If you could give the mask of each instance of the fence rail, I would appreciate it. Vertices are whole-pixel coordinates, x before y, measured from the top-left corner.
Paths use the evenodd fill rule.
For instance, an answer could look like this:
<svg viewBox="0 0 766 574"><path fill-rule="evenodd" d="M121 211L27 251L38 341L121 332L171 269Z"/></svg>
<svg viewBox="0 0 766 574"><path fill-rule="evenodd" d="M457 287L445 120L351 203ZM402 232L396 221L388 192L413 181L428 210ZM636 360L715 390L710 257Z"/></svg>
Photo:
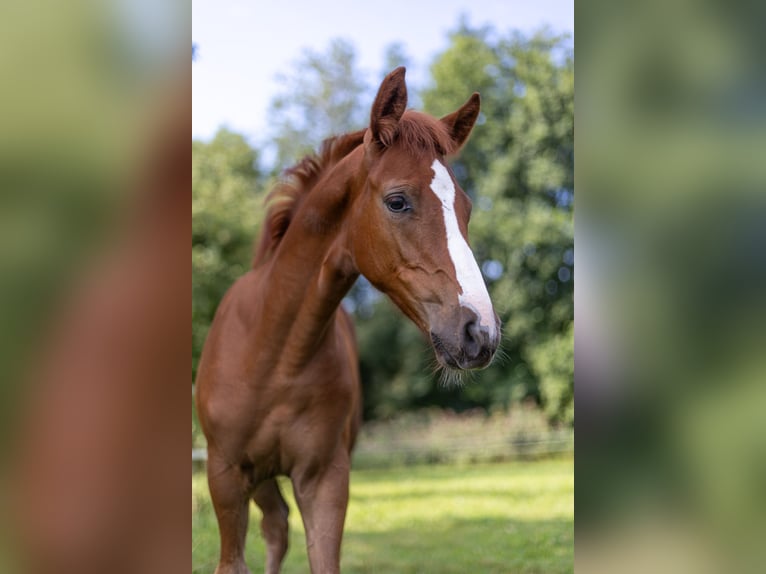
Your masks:
<svg viewBox="0 0 766 574"><path fill-rule="evenodd" d="M469 439L451 440L436 444L418 441L417 436L411 439L367 440L362 435L354 451L354 462L356 466L379 466L387 464L411 464L425 462L447 462L464 461L475 462L495 460L510 460L522 458L539 457L570 453L574 452L574 431L555 431L544 435L523 437L503 435L490 435L473 437ZM192 449L192 462L198 465L204 463L207 458L206 448Z"/></svg>
<svg viewBox="0 0 766 574"><path fill-rule="evenodd" d="M574 430L550 428L542 411L521 407L504 414L496 413L488 416L481 410L457 414L436 409L407 414L391 421L373 421L363 426L353 454L353 465L357 468L445 462L483 462L532 458L574 453ZM192 469L200 469L207 460L206 448L192 448Z"/></svg>

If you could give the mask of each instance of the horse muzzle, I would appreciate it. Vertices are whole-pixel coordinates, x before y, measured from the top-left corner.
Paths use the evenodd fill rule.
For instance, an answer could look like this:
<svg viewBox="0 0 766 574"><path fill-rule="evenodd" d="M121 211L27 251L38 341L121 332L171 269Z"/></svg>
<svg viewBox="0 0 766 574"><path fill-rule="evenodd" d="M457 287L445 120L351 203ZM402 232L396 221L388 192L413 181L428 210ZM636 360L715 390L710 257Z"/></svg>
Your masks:
<svg viewBox="0 0 766 574"><path fill-rule="evenodd" d="M481 369L487 367L493 359L499 343L499 330L496 317L491 317L495 324L491 326L483 324L477 314L470 310L464 309L458 329L450 329L446 332L439 332L432 329L430 333L431 342L439 362L449 368L462 370Z"/></svg>

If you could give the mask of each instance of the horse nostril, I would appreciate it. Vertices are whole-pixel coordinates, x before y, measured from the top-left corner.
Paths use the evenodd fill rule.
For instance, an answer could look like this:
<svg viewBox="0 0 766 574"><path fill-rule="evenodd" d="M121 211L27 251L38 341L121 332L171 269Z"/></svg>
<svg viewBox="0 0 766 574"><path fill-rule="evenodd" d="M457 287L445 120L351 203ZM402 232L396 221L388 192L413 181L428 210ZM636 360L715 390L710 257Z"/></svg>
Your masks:
<svg viewBox="0 0 766 574"><path fill-rule="evenodd" d="M486 338L486 331L481 328L477 321L472 320L465 324L464 333L464 347L470 356L474 356L478 354L482 347Z"/></svg>
<svg viewBox="0 0 766 574"><path fill-rule="evenodd" d="M488 365L494 355L497 344L495 334L489 325L483 324L479 315L471 309L464 308L462 318L462 324L458 331L459 357L460 368L467 369L483 368Z"/></svg>

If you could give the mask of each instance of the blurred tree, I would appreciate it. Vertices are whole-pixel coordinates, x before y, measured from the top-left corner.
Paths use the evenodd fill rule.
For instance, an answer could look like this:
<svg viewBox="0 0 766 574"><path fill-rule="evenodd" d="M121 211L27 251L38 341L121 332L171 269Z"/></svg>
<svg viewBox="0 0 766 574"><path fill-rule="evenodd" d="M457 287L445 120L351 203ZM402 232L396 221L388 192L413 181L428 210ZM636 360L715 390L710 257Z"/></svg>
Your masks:
<svg viewBox="0 0 766 574"><path fill-rule="evenodd" d="M276 157L273 173L278 173L311 152L318 149L322 141L329 136L358 129L366 124L368 111L362 104L368 87L363 74L357 69L354 47L343 39L334 39L324 54L307 49L295 64L291 74L282 74L277 78L283 87L271 102L269 123L273 126L271 143L275 146Z"/></svg>
<svg viewBox="0 0 766 574"><path fill-rule="evenodd" d="M470 228L471 240L505 330L504 350L506 357L482 375L483 384L467 388L467 393L480 404L505 403L531 396L540 401L553 421L573 422L573 375L572 350L573 293L574 93L573 56L568 38L540 32L528 38L518 33L496 39L492 28L470 29L464 22L451 37L451 45L432 65L433 85L423 93L424 108L437 115L448 113L474 90L482 95L482 113L469 143L454 164L455 175L477 204Z"/></svg>
<svg viewBox="0 0 766 574"><path fill-rule="evenodd" d="M223 295L230 285L250 267L253 241L258 231L263 203L256 152L241 135L233 133L223 127L209 143L192 141L192 378L196 376L197 361L215 310Z"/></svg>
<svg viewBox="0 0 766 574"><path fill-rule="evenodd" d="M379 75L381 80L389 73L400 66L410 67L411 59L407 53L405 45L400 42L395 42L386 46L384 54L384 65ZM411 101L409 106L412 106Z"/></svg>

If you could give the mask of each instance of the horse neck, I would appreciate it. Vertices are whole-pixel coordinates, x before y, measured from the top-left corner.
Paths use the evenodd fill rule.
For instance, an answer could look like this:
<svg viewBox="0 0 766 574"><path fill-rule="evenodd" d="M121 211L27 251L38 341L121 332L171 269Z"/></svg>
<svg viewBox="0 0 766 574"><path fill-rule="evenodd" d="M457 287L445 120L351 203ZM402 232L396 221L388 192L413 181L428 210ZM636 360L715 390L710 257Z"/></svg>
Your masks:
<svg viewBox="0 0 766 574"><path fill-rule="evenodd" d="M280 352L281 358L289 363L288 368L298 370L308 362L322 343L341 301L359 275L350 254L347 229L344 224L363 181L363 154L360 148L353 152L319 181L299 207L269 265L263 301L263 315L259 323L267 326L269 339Z"/></svg>

